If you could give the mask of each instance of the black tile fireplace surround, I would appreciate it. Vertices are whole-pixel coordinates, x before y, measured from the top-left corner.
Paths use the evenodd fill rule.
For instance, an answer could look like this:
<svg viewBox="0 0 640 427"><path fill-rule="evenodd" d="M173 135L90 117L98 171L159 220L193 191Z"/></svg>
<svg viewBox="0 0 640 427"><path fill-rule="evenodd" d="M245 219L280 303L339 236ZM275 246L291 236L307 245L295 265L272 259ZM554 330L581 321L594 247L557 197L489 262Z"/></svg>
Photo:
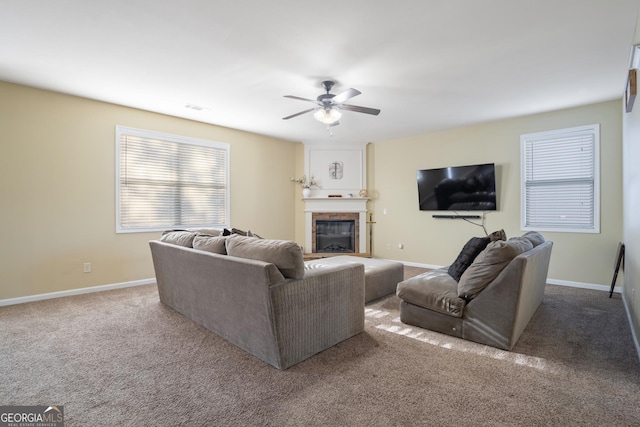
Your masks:
<svg viewBox="0 0 640 427"><path fill-rule="evenodd" d="M326 220L316 220L316 242L315 253L355 253L356 227L356 221L352 219L328 219Z"/></svg>

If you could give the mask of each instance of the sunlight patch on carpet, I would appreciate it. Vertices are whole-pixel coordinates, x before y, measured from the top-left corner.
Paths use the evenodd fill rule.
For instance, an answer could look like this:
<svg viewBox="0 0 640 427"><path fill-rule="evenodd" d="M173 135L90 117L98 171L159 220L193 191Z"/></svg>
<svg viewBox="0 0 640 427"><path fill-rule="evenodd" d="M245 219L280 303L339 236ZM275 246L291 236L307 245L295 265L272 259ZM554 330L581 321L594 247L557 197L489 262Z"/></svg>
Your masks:
<svg viewBox="0 0 640 427"><path fill-rule="evenodd" d="M377 318L381 318L386 316L390 313L382 310L377 310L369 308L365 308L365 316L367 316Z"/></svg>
<svg viewBox="0 0 640 427"><path fill-rule="evenodd" d="M402 324L399 317L394 317L390 323L384 323L375 325L376 329L407 337L418 341L445 349L474 354L479 356L491 358L543 371L558 372L558 369L555 368L543 358L505 351L488 346L458 339L453 339L445 335ZM377 320L391 315L391 313L386 311L369 308L365 308L365 317Z"/></svg>

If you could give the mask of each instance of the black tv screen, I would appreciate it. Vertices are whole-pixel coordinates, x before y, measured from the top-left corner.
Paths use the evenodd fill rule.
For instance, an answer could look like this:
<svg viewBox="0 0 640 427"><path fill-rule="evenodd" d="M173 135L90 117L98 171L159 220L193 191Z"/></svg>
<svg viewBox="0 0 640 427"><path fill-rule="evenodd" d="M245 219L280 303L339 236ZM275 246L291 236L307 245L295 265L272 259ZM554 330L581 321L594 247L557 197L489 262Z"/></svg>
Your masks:
<svg viewBox="0 0 640 427"><path fill-rule="evenodd" d="M492 163L475 165L450 167L435 169L417 170L417 177L419 204L420 210L429 211L488 211L497 210L495 176L495 165Z"/></svg>

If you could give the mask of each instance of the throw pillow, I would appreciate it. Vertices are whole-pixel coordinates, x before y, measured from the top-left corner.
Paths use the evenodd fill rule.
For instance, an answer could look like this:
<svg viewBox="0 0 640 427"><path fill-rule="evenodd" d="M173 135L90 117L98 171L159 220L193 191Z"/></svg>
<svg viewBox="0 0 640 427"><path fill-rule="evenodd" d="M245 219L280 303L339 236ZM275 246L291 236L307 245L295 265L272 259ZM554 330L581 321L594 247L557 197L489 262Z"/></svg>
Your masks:
<svg viewBox="0 0 640 427"><path fill-rule="evenodd" d="M196 235L193 241L193 248L219 254L226 255L226 244L227 236L213 236L201 234L200 235Z"/></svg>
<svg viewBox="0 0 640 427"><path fill-rule="evenodd" d="M263 261L274 264L286 278L300 279L304 277L305 268L302 249L296 242L281 240L259 239L252 237L235 235L226 239L226 249L227 255Z"/></svg>
<svg viewBox="0 0 640 427"><path fill-rule="evenodd" d="M236 228L232 228L231 230L231 234L236 234L242 236L247 236L247 233L244 231Z"/></svg>
<svg viewBox="0 0 640 427"><path fill-rule="evenodd" d="M539 233L535 231L530 231L521 236L527 239L532 243L534 248L540 244L545 242L545 238Z"/></svg>
<svg viewBox="0 0 640 427"><path fill-rule="evenodd" d="M468 301L474 298L499 275L502 270L517 256L533 248L533 246L529 240L521 237L515 237L506 241L500 240L489 243L483 252L479 254L473 263L466 270L462 275L458 283L458 296L464 298Z"/></svg>
<svg viewBox="0 0 640 427"><path fill-rule="evenodd" d="M490 237L473 237L465 244L457 258L448 268L448 273L458 282L465 270L472 264L475 259L490 242Z"/></svg>
<svg viewBox="0 0 640 427"><path fill-rule="evenodd" d="M507 240L506 234L502 228L501 230L495 231L488 236L490 239L490 241L503 240Z"/></svg>
<svg viewBox="0 0 640 427"><path fill-rule="evenodd" d="M168 231L163 233L160 240L164 242L186 247L193 247L193 242L195 235L195 233L187 231Z"/></svg>
<svg viewBox="0 0 640 427"><path fill-rule="evenodd" d="M251 230L248 230L247 232L247 236L250 237L259 238L257 239L262 239L264 238L255 233L251 232Z"/></svg>

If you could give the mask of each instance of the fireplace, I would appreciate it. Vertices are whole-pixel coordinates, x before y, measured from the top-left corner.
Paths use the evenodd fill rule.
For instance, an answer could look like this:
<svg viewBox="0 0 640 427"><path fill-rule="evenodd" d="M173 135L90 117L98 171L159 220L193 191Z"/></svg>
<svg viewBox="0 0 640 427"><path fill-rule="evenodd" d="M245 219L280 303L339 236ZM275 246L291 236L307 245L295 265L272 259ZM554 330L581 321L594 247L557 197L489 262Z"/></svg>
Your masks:
<svg viewBox="0 0 640 427"><path fill-rule="evenodd" d="M316 220L316 237L315 252L320 253L355 253L355 220Z"/></svg>
<svg viewBox="0 0 640 427"><path fill-rule="evenodd" d="M367 250L367 235L366 208L367 198L343 197L339 198L305 198L305 253L352 254L364 255ZM334 235L348 232L353 234L352 249L341 249L349 247L342 242L348 238L342 237L326 244L324 237L319 243L323 246L318 246L317 235L317 223L319 219L321 226L323 221L328 221L334 223L332 230L328 227L319 231ZM352 225L344 225L343 221L349 221ZM336 232L336 227L340 228ZM331 236L336 238L339 236Z"/></svg>
<svg viewBox="0 0 640 427"><path fill-rule="evenodd" d="M360 234L359 213L341 213L319 212L312 214L312 232L311 241L312 252L317 253L359 253Z"/></svg>

